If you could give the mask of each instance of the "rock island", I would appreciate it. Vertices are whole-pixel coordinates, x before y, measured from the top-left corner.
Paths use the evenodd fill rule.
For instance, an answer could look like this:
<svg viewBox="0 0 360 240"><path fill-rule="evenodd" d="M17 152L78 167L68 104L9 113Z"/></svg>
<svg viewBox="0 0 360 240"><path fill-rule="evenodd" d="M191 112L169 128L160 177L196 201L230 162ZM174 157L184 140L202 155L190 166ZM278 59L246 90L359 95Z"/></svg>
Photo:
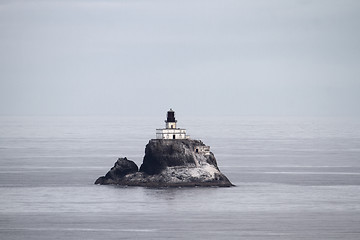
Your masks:
<svg viewBox="0 0 360 240"><path fill-rule="evenodd" d="M156 130L156 139L151 139L146 146L143 162L139 169L137 165L132 161L126 158L119 158L115 164L105 176L99 177L94 184L112 184L128 186L163 187L185 187L208 186L228 187L233 186L226 176L220 172L214 154L210 151L210 147L205 145L201 140L194 140L189 138L185 129L181 129L176 127L175 113L171 108L167 113L166 125L165 128Z"/></svg>

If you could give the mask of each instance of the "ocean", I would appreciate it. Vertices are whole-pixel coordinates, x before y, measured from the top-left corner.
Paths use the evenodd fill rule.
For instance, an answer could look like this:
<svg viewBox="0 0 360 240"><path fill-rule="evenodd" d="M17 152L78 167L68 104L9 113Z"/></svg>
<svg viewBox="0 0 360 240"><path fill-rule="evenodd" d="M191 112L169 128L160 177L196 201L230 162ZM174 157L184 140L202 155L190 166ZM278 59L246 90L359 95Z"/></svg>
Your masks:
<svg viewBox="0 0 360 240"><path fill-rule="evenodd" d="M92 184L98 177L104 175L111 168L118 157L126 157L141 165L146 143L155 136L155 129L164 127L163 118L80 117L0 117L0 240L10 240L25 239L29 240L74 239L274 239L360 239L360 119L332 118L312 118L280 117L276 118L232 117L202 118L198 117L179 119L178 126L186 129L191 138L200 139L212 148L220 169L237 187L225 188L164 188L160 189L137 187L101 186Z"/></svg>

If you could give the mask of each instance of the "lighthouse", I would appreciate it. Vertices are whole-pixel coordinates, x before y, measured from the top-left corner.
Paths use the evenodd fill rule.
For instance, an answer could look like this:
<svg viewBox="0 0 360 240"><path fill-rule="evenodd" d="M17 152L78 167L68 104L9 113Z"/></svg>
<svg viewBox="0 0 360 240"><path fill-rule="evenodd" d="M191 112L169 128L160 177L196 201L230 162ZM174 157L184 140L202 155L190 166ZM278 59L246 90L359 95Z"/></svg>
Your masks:
<svg viewBox="0 0 360 240"><path fill-rule="evenodd" d="M186 129L181 129L176 126L177 121L175 118L175 113L171 108L167 113L167 117L165 121L165 128L161 129L156 129L156 138L159 139L187 139L190 137L186 135Z"/></svg>

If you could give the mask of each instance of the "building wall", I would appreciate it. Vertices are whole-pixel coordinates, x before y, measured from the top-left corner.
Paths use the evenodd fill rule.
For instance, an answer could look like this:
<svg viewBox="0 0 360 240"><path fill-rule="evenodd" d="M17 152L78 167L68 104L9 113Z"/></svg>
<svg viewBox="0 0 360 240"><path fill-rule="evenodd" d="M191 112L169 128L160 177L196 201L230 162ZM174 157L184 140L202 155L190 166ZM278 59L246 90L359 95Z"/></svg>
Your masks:
<svg viewBox="0 0 360 240"><path fill-rule="evenodd" d="M156 138L159 139L174 139L173 137L175 134L175 139L187 139L188 137L186 134L186 130L184 129L157 129L156 132Z"/></svg>
<svg viewBox="0 0 360 240"><path fill-rule="evenodd" d="M195 149L196 154L197 153L200 153L206 155L210 154L210 146L197 146Z"/></svg>
<svg viewBox="0 0 360 240"><path fill-rule="evenodd" d="M166 128L172 129L176 129L176 123L174 122L167 122L166 124Z"/></svg>

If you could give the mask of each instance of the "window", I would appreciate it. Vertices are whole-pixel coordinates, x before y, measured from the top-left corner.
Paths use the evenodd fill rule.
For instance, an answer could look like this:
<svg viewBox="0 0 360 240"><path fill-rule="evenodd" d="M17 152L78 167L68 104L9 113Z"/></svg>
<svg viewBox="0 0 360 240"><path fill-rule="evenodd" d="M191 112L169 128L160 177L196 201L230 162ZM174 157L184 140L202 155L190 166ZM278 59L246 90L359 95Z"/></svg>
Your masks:
<svg viewBox="0 0 360 240"><path fill-rule="evenodd" d="M177 136L173 135L173 139L177 138L175 137Z"/></svg>

